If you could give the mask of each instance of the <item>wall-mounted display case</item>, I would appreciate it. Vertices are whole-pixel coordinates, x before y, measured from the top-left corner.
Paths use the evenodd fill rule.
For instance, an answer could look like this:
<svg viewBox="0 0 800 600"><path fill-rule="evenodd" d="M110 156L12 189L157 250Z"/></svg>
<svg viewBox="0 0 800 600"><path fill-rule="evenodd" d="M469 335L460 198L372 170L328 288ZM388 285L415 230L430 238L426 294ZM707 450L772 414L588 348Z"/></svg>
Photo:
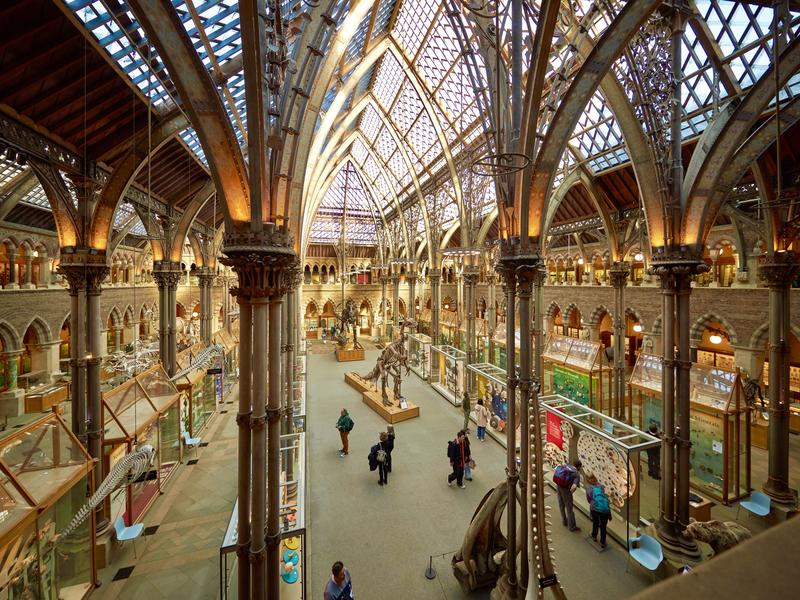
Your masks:
<svg viewBox="0 0 800 600"><path fill-rule="evenodd" d="M466 352L449 345L430 345L430 378L432 387L453 404L457 406L461 405L466 382Z"/></svg>
<svg viewBox="0 0 800 600"><path fill-rule="evenodd" d="M308 598L306 560L307 562L307 548L305 518L306 496L306 442L304 433L295 433L281 436L281 480L280 531L281 579L280 599L285 600L303 600ZM232 511L219 551L220 587L220 600L227 600L232 579L231 574L237 559L236 552L238 537L238 498Z"/></svg>
<svg viewBox="0 0 800 600"><path fill-rule="evenodd" d="M108 473L121 458L141 444L151 444L156 450L156 457L150 470L121 494L106 502L104 510L111 521L121 514L126 524L130 525L141 519L181 459L182 451L180 413L180 393L159 364L108 392L103 392L104 418L103 442L104 448L104 474Z"/></svg>
<svg viewBox="0 0 800 600"><path fill-rule="evenodd" d="M544 378L543 393L552 393L564 396L602 412L610 409L611 393L611 373L600 342L579 339L565 336L551 335L543 348Z"/></svg>
<svg viewBox="0 0 800 600"><path fill-rule="evenodd" d="M690 483L696 489L726 504L750 494L751 456L750 433L750 410L745 401L738 372L693 363L690 372L690 418L691 460ZM632 418L644 430L654 423L661 431L662 421L662 393L663 361L659 356L640 354L629 381Z"/></svg>
<svg viewBox="0 0 800 600"><path fill-rule="evenodd" d="M551 471L557 466L580 459L582 464L581 475L582 488L573 495L575 506L585 514L590 515L588 503L584 489L589 475L594 475L604 487L614 514L620 516L608 522L608 533L624 545L631 534L631 529L659 514L658 481L640 474L641 455L646 455L646 450L661 446L658 438L588 407L582 403L559 395L540 396L540 404L545 412L545 428L544 461ZM552 475L546 479L552 486Z"/></svg>
<svg viewBox="0 0 800 600"><path fill-rule="evenodd" d="M57 414L51 413L32 422L22 421L0 433L0 494L2 498L2 517L0 521L0 599L81 599L87 597L94 587L96 568L94 561L95 527L93 514L70 535L57 540L86 501L88 490L93 490L92 461L80 443Z"/></svg>
<svg viewBox="0 0 800 600"><path fill-rule="evenodd" d="M423 379L427 381L429 375L430 363L430 354L431 338L427 335L420 332L415 334L409 334L406 340L408 356L408 362L411 370Z"/></svg>

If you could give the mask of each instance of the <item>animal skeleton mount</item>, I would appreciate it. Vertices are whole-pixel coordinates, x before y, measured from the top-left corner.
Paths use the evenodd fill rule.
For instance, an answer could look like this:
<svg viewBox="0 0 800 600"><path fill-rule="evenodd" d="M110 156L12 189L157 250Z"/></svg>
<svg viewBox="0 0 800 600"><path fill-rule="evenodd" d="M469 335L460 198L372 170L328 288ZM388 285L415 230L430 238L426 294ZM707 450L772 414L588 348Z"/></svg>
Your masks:
<svg viewBox="0 0 800 600"><path fill-rule="evenodd" d="M189 365L177 372L171 379L173 382L193 371L199 369L206 368L215 357L224 353L224 346L217 344L211 344L191 357Z"/></svg>
<svg viewBox="0 0 800 600"><path fill-rule="evenodd" d="M158 348L157 344L149 343L145 343L139 340L132 343L133 348L132 352L116 352L106 357L103 364L103 368L107 371L113 373L123 373L129 376L133 376L147 369L158 361Z"/></svg>
<svg viewBox="0 0 800 600"><path fill-rule="evenodd" d="M400 324L399 337L385 347L379 357L373 370L363 377L364 380L373 382L377 386L377 382L380 377L383 405L392 406L394 402L388 398L387 389L387 379L391 374L394 383L393 390L395 400L399 403L401 398L402 368L405 367L406 375L410 374L410 369L405 342L406 338L406 327L411 328L417 325L416 321L409 319L403 319Z"/></svg>
<svg viewBox="0 0 800 600"><path fill-rule="evenodd" d="M344 348L348 342L348 328L352 328L353 336L353 349L361 349L364 347L357 341L358 323L358 311L354 302L352 299L348 299L345 304L339 317L339 332L337 339L339 346Z"/></svg>
<svg viewBox="0 0 800 600"><path fill-rule="evenodd" d="M116 490L125 488L136 481L150 469L155 455L155 450L152 445L146 444L140 446L117 462L86 504L79 509L68 526L50 542L54 545L74 533L96 508L110 495Z"/></svg>

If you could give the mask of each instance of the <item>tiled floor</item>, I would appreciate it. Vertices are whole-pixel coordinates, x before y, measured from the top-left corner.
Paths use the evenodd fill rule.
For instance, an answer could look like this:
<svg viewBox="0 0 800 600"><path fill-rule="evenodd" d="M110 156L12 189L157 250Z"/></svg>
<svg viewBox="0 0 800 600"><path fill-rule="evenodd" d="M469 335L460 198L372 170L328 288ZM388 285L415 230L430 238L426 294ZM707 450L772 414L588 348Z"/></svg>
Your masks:
<svg viewBox="0 0 800 600"><path fill-rule="evenodd" d="M138 559L134 557L133 546L128 542L121 550L117 545L113 565L99 573L103 585L93 593L93 598L112 600L155 600L180 598L184 600L213 600L219 597L219 548L236 495L236 436L235 409L226 414L218 415L200 436L210 445L199 449L197 458L193 450L184 457L184 464L167 484L164 495L157 500L144 519L147 528L158 526L156 531L136 541ZM128 577L112 581L121 569L134 566ZM230 397L236 396L236 389Z"/></svg>

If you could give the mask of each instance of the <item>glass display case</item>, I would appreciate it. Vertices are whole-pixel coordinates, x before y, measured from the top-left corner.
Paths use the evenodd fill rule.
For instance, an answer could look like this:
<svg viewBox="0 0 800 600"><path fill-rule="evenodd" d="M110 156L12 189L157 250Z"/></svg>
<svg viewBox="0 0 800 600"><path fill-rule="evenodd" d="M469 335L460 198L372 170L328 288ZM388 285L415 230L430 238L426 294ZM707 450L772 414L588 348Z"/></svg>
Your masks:
<svg viewBox="0 0 800 600"><path fill-rule="evenodd" d="M545 413L543 450L546 467L552 472L556 466L581 459L581 488L573 494L575 506L585 514L590 515L588 502L584 489L589 475L594 475L607 493L612 511L621 518L613 518L608 524L608 533L624 545L634 529L642 523L649 522L659 515L659 481L640 474L640 465L648 450L660 447L660 439L623 422L616 420L577 401L558 395L540 396L540 403ZM553 487L552 474L546 479Z"/></svg>
<svg viewBox="0 0 800 600"><path fill-rule="evenodd" d="M182 449L180 419L180 393L159 364L108 392L103 392L104 418L103 424L104 464L103 474L108 474L115 464L138 445L150 443L156 450L156 456L152 468L124 492L107 501L104 510L111 521L121 514L128 525L137 522L146 511L181 459Z"/></svg>
<svg viewBox="0 0 800 600"><path fill-rule="evenodd" d="M307 558L306 550L307 546L305 518L306 496L306 442L304 433L296 433L281 436L281 448L280 533L281 581L280 598L288 600L303 600L308 598L306 562ZM219 551L220 587L220 600L226 600L230 597L229 588L234 579L233 572L237 561L236 552L238 536L238 498L232 511Z"/></svg>
<svg viewBox="0 0 800 600"><path fill-rule="evenodd" d="M221 384L221 396L220 400L226 398L238 380L238 359L237 354L238 346L229 332L224 329L220 329L213 335L212 342L223 346L222 374L218 376L218 384Z"/></svg>
<svg viewBox="0 0 800 600"><path fill-rule="evenodd" d="M750 409L745 403L739 372L693 363L690 372L690 419L691 459L690 482L692 487L726 504L749 495L751 470ZM661 357L641 353L629 381L632 419L645 429L654 423L661 431L662 421L662 389L663 363Z"/></svg>
<svg viewBox="0 0 800 600"><path fill-rule="evenodd" d="M478 399L483 399L484 405L492 412L486 432L504 446L507 447L507 429L506 425L508 416L507 391L507 371L489 363L479 363L467 366L468 375L476 392ZM516 440L519 448L520 435L518 426ZM470 418L475 422L474 411Z"/></svg>
<svg viewBox="0 0 800 600"><path fill-rule="evenodd" d="M430 363L430 354L431 338L427 335L419 332L415 334L408 334L407 341L408 360L411 370L423 379L427 381L429 375Z"/></svg>
<svg viewBox="0 0 800 600"><path fill-rule="evenodd" d="M436 390L455 406L461 405L466 382L466 352L449 345L430 345L430 379L432 387Z"/></svg>
<svg viewBox="0 0 800 600"><path fill-rule="evenodd" d="M221 399L221 391L217 385L217 374L209 373L204 366L190 371L185 375L175 380L178 390L184 392L186 396L182 402L181 413L181 418L183 429L189 432L192 437L198 436L216 413L218 403ZM177 359L178 370L182 371L190 366L194 356L205 347L201 342L178 354Z"/></svg>
<svg viewBox="0 0 800 600"><path fill-rule="evenodd" d="M77 439L57 414L51 413L32 422L21 422L0 433L0 501L3 510L0 528L0 599L83 599L92 591L96 577L96 566L94 560L95 530L93 514L67 537L57 539L87 500L87 490L93 489L92 474L92 461Z"/></svg>
<svg viewBox="0 0 800 600"><path fill-rule="evenodd" d="M552 334L548 339L543 350L544 382L543 389L544 393L553 393L565 396L599 411L610 410L611 396L611 371L608 366L602 344L597 342Z"/></svg>

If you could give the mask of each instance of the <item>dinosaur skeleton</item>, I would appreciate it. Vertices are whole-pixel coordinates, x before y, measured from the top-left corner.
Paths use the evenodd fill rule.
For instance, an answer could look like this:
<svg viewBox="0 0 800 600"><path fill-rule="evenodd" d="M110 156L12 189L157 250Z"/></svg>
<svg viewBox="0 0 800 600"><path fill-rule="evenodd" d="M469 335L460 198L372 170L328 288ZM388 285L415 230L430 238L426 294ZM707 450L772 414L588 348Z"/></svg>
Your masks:
<svg viewBox="0 0 800 600"><path fill-rule="evenodd" d="M388 397L387 390L387 379L391 374L394 383L393 390L395 399L399 401L401 397L402 367L406 368L406 375L410 374L410 369L405 342L406 338L406 327L410 328L416 326L416 321L409 319L403 319L400 324L399 337L384 348L376 363L375 367L368 374L363 376L364 380L373 382L377 387L377 382L380 377L383 404L390 407L393 403Z"/></svg>
<svg viewBox="0 0 800 600"><path fill-rule="evenodd" d="M76 531L89 516L112 492L130 485L150 469L155 455L155 450L152 445L146 444L140 446L117 462L89 500L77 512L68 526L52 540L52 544L56 544Z"/></svg>
<svg viewBox="0 0 800 600"><path fill-rule="evenodd" d="M217 356L224 354L224 346L217 344L211 344L192 356L188 366L175 373L175 374L171 379L173 382L180 378L197 369L204 368Z"/></svg>
<svg viewBox="0 0 800 600"><path fill-rule="evenodd" d="M348 335L347 337L348 328L352 328L353 334L353 349L361 349L364 347L357 341L357 336L358 330L357 325L358 311L354 302L352 299L348 299L339 317L339 327L340 331L337 336L337 340L340 346L345 347L348 341Z"/></svg>

